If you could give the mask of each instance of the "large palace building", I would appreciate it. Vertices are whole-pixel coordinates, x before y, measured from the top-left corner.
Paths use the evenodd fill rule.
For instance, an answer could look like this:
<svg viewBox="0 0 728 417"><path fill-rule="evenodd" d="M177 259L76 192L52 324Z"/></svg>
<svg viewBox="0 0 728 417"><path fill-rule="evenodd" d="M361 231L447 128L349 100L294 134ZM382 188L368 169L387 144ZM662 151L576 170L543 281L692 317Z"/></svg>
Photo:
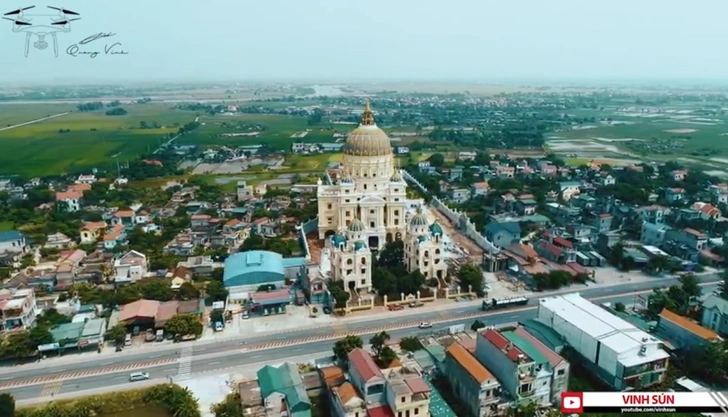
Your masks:
<svg viewBox="0 0 728 417"><path fill-rule="evenodd" d="M388 240L403 239L407 229L405 214L406 200L406 183L394 165L394 158L390 140L386 133L376 126L371 108L367 101L360 125L349 134L343 149L344 154L341 174L334 185L318 185L318 224L319 238L323 239L335 234L343 234L354 224L359 241L372 249L381 249Z"/></svg>

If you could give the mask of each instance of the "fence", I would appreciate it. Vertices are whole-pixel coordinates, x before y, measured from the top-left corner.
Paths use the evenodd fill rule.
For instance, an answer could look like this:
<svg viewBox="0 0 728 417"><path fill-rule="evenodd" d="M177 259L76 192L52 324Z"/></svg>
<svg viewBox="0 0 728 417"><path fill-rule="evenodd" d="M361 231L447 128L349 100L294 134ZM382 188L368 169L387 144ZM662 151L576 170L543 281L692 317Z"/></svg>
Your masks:
<svg viewBox="0 0 728 417"><path fill-rule="evenodd" d="M459 231L472 240L488 254L497 254L500 250L480 233L478 232L476 227L469 218L466 213L455 210L449 207L437 197L433 197L430 204L436 209L440 211ZM430 193L419 181L406 171L401 171L403 177L425 193Z"/></svg>
<svg viewBox="0 0 728 417"><path fill-rule="evenodd" d="M302 248L304 249L304 255L307 261L311 259L310 254L310 250L306 236L309 233L316 230L318 227L318 218L316 217L303 224L298 226L299 234L299 238L301 241Z"/></svg>

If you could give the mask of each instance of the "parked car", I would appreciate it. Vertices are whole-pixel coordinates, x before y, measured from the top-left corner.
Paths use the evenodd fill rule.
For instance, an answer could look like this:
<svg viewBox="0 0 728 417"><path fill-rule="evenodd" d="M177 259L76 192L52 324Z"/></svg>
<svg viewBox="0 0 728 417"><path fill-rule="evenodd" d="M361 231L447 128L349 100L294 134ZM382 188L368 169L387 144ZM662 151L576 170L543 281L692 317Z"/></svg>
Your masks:
<svg viewBox="0 0 728 417"><path fill-rule="evenodd" d="M140 381L149 379L149 373L145 372L137 372L130 374L129 379L130 382Z"/></svg>
<svg viewBox="0 0 728 417"><path fill-rule="evenodd" d="M219 332L224 330L224 327L222 322L218 321L214 323L214 328L215 332Z"/></svg>
<svg viewBox="0 0 728 417"><path fill-rule="evenodd" d="M392 305L388 306L389 311L396 311L403 310L404 308L404 306L400 305Z"/></svg>
<svg viewBox="0 0 728 417"><path fill-rule="evenodd" d="M414 308L423 306L425 304L418 302L413 302L409 304L410 309L411 308Z"/></svg>
<svg viewBox="0 0 728 417"><path fill-rule="evenodd" d="M428 322L422 322L419 324L419 328L421 329L425 329L430 328L432 327L432 323Z"/></svg>
<svg viewBox="0 0 728 417"><path fill-rule="evenodd" d="M247 311L243 311L242 315L242 319L249 319L250 316L248 311L246 310Z"/></svg>
<svg viewBox="0 0 728 417"><path fill-rule="evenodd" d="M331 309L329 307L325 306L323 308L323 313L326 314L331 314Z"/></svg>

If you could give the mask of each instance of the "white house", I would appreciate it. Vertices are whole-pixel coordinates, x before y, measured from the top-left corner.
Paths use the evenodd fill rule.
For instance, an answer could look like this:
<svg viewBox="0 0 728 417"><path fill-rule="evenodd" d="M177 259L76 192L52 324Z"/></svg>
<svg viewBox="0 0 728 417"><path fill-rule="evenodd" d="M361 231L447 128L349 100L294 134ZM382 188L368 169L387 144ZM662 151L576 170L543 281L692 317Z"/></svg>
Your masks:
<svg viewBox="0 0 728 417"><path fill-rule="evenodd" d="M147 274L148 268L148 264L147 257L143 254L137 251L131 250L119 258L114 261L114 281L119 284L133 283L143 278Z"/></svg>

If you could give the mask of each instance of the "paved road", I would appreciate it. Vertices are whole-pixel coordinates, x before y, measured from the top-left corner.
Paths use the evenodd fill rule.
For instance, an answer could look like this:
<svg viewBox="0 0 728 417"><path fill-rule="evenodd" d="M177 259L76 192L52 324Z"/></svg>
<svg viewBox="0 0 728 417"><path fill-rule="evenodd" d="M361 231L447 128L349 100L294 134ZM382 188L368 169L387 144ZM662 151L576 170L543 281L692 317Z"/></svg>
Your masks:
<svg viewBox="0 0 728 417"><path fill-rule="evenodd" d="M10 392L19 400L23 400L124 384L128 384L128 373L135 371L148 371L152 379L173 377L175 381L189 379L193 374L208 373L224 373L231 368L258 363L263 363L294 356L313 354L330 351L333 341L343 336L347 331L339 333L328 326L317 329L291 332L283 335L272 335L249 338L243 346L239 339L211 344L177 344L171 349L144 354L123 355L96 360L84 355L82 362L55 366L50 361L46 367L30 367L4 368L0 380L0 392ZM471 306L466 308L446 310L446 314L430 311L418 316L398 317L396 313L392 313L392 319L349 323L346 330L363 336L377 333L385 327L395 340L404 337L418 334L417 322L425 320L434 322L432 331L444 330L453 325L464 324L468 327L477 317L487 325L496 325L519 322L534 317L535 307L527 307L486 314ZM616 287L581 291L582 295L603 302L613 302L633 303L638 291L648 291L653 286L643 282ZM707 294L717 288L714 283L702 287ZM671 285L675 280L664 279L658 282L662 285Z"/></svg>

